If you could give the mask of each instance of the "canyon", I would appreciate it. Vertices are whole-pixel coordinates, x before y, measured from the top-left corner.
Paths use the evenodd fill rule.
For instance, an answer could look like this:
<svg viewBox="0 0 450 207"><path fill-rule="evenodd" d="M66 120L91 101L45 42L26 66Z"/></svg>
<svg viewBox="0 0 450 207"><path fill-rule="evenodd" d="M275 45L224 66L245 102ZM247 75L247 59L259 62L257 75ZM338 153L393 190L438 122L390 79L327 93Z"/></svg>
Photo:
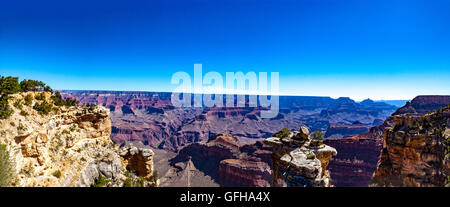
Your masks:
<svg viewBox="0 0 450 207"><path fill-rule="evenodd" d="M2 121L2 125L21 124L26 130L19 132L13 127L3 127L2 136L8 138L0 140L16 159L18 175L13 184L19 186L93 186L100 178L108 180L108 186L122 186L131 183L135 185L142 181L149 186L255 186L259 187L278 186L365 186L372 185L395 186L418 186L422 178L418 175L403 182L382 179L401 169L385 163L400 163L401 152L389 150L394 148L385 140L398 140L396 131L386 134L397 125L408 122L398 117L409 116L419 117L450 104L450 96L418 96L400 108L380 102L369 100L358 102L345 98L280 96L280 115L269 120L258 117L261 107L200 107L182 108L171 106L170 93L150 92L78 91L61 91L63 98L75 98L81 102L80 106L64 107L45 116L34 112L26 117L15 111L10 119ZM310 146L309 131L324 131L324 144L319 148ZM293 131L289 139L272 136L283 128ZM427 183L439 185L445 181L436 179ZM23 94L14 94L12 100L25 98ZM62 154L72 157L69 162L60 159ZM82 142L87 150L75 148ZM60 145L66 147L59 150L52 149ZM49 102L51 94L44 93ZM159 179L155 178L155 172L159 172ZM297 166L289 169L284 167L292 165ZM289 175L287 180L280 174ZM303 137L303 141L298 141L299 137ZM375 178L370 181L375 171Z"/></svg>
<svg viewBox="0 0 450 207"><path fill-rule="evenodd" d="M261 108L257 107L193 107L185 108L173 107L170 101L170 93L158 92L85 91L84 91L60 91L64 97L73 97L86 104L100 105L110 109L111 113L112 131L111 138L119 142L136 143L151 147L157 152L154 158L160 162L156 167L160 174L162 186L186 186L187 170L196 175L198 186L270 186L272 174L266 172L267 167L271 167L270 154L270 148L262 143L263 139L270 137L282 128L295 129L299 126L304 125L312 131L319 130L325 132L327 140L339 139L367 132L370 128L379 124L398 108L382 102L376 102L368 99L358 103L346 97L335 99L328 97L280 96L280 112L277 117L269 119L261 119L259 115ZM221 135L234 137L237 141L227 140L237 149L218 148L213 138ZM344 149L343 154L352 153L358 150L375 150L372 145L362 145L356 144L354 148ZM331 170L331 176L338 186L345 177L340 177ZM246 178L247 172L257 172L260 176L256 179ZM215 164L204 165L206 158ZM202 154L195 153L200 149L206 153ZM330 165L329 170L337 165ZM355 165L350 162L349 166ZM333 158L332 163L337 160ZM349 162L345 159L343 163ZM215 151L224 153L214 153Z"/></svg>

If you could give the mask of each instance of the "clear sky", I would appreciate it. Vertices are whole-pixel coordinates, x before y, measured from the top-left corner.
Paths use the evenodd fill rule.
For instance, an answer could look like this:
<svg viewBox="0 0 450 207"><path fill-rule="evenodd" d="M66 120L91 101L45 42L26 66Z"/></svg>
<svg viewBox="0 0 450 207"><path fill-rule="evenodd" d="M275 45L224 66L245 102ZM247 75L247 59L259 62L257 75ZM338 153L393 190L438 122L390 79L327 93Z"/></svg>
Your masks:
<svg viewBox="0 0 450 207"><path fill-rule="evenodd" d="M410 99L417 95L430 94L450 95L450 1L428 0L291 0L249 0L181 1L177 0L143 1L46 1L29 1L15 0L0 2L0 75L42 80L57 89L135 90L144 91L171 91L175 86L170 84L171 75L179 70L193 74L194 63L202 63L204 72L217 71L225 76L225 72L280 72L280 94L328 96L335 97L346 96L358 100L367 98L378 99Z"/></svg>

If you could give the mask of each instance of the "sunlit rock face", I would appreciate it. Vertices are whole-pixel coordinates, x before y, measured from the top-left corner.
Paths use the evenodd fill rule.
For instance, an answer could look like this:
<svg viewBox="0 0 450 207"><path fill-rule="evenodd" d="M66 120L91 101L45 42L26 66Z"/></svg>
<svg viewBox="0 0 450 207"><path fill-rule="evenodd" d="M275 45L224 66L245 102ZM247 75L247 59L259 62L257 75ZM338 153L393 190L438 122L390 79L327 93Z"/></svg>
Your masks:
<svg viewBox="0 0 450 207"><path fill-rule="evenodd" d="M333 182L336 186L368 186L372 175L377 167L377 163L380 159L380 153L383 147L383 133L386 128L394 126L394 116L403 114L424 115L424 114L446 106L450 101L450 96L418 96L411 101L407 103L396 111L381 124L373 127L366 133L342 139L326 139L324 143L337 149L339 154L330 161L329 169L330 169Z"/></svg>
<svg viewBox="0 0 450 207"><path fill-rule="evenodd" d="M57 108L46 115L38 113L32 106L44 100L52 104L49 93L45 91L43 100L33 99L31 105L23 105L21 110L14 107L14 113L8 118L0 121L0 144L5 145L14 164L14 177L11 186L93 186L100 176L107 180L106 186L123 186L126 180L136 176L136 170L127 168L128 156L122 156L119 152L122 148L111 140L111 125L109 109L99 106L73 106L69 107L63 106ZM152 166L153 151L146 149L146 163L138 163L136 168L150 168L145 164ZM11 102L22 101L27 94L36 98L38 92L26 92L12 95ZM144 176L144 184L148 186L157 186L157 179ZM20 110L27 111L28 115L21 114Z"/></svg>
<svg viewBox="0 0 450 207"><path fill-rule="evenodd" d="M376 170L372 179L372 186L398 186L417 187L450 186L450 154L449 150L450 144L450 106L446 107L424 115L407 114L397 115L393 116L394 125L385 129L383 140L383 148L381 152L381 157Z"/></svg>
<svg viewBox="0 0 450 207"><path fill-rule="evenodd" d="M264 143L273 147L272 159L273 182L273 186L292 187L329 187L333 186L330 180L330 174L327 168L329 161L332 156L336 156L337 152L335 149L329 146L322 144L318 146L312 145L309 136L309 132L302 127L301 127L299 132L296 131L291 133L288 137L284 138L272 137L265 140Z"/></svg>

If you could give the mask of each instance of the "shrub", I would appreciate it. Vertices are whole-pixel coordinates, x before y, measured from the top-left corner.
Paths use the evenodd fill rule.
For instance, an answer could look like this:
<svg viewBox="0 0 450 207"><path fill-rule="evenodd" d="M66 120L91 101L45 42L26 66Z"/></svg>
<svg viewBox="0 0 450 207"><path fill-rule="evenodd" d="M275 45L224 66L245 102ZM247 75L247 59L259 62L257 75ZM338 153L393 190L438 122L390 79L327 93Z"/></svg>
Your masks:
<svg viewBox="0 0 450 207"><path fill-rule="evenodd" d="M45 100L45 96L44 93L40 92L42 93L40 93L36 96L35 97L36 100L42 100L40 101Z"/></svg>
<svg viewBox="0 0 450 207"><path fill-rule="evenodd" d="M315 158L315 154L311 153L312 154L309 154L305 157L308 159L314 159Z"/></svg>
<svg viewBox="0 0 450 207"><path fill-rule="evenodd" d="M9 98L8 95L2 95L0 98L0 119L5 119L11 116L13 112L13 111L10 107L8 101Z"/></svg>
<svg viewBox="0 0 450 207"><path fill-rule="evenodd" d="M60 178L61 176L62 175L60 170L58 170L54 172L53 171L52 175L57 178Z"/></svg>
<svg viewBox="0 0 450 207"><path fill-rule="evenodd" d="M22 108L23 104L21 100L18 100L14 102L13 105L14 107L18 109L22 109L23 107Z"/></svg>
<svg viewBox="0 0 450 207"><path fill-rule="evenodd" d="M51 104L44 100L42 103L35 103L34 107L33 105L33 109L34 109L40 113L41 115L45 115L49 114L52 110L53 107L52 104Z"/></svg>
<svg viewBox="0 0 450 207"><path fill-rule="evenodd" d="M102 174L100 173L98 178L95 181L93 187L104 187L108 185L110 181L102 176Z"/></svg>
<svg viewBox="0 0 450 207"><path fill-rule="evenodd" d="M12 180L14 176L14 164L10 157L8 150L6 149L6 145L1 145L0 143L0 187L6 187L11 185Z"/></svg>
<svg viewBox="0 0 450 207"><path fill-rule="evenodd" d="M54 95L51 96L51 98L53 101L54 105L59 106L68 106L66 107L74 106L79 104L79 101L77 99L73 98L74 99L70 98L63 99L59 91L56 91Z"/></svg>
<svg viewBox="0 0 450 207"><path fill-rule="evenodd" d="M29 115L27 111L21 110L20 112L20 116L21 115L25 117Z"/></svg>
<svg viewBox="0 0 450 207"><path fill-rule="evenodd" d="M30 91L46 91L51 92L52 90L51 88L41 81L25 79L20 82L20 86L21 90L25 92Z"/></svg>
<svg viewBox="0 0 450 207"><path fill-rule="evenodd" d="M25 103L24 104L28 106L31 106L33 97L29 94L28 94L24 97L24 101Z"/></svg>
<svg viewBox="0 0 450 207"><path fill-rule="evenodd" d="M284 138L289 137L290 133L291 134L290 130L286 128L282 128L281 131L278 132L273 135L273 137Z"/></svg>
<svg viewBox="0 0 450 207"><path fill-rule="evenodd" d="M17 93L21 91L21 89L18 82L18 77L10 77L12 76L5 77L1 76L0 79L0 94L5 95L13 94Z"/></svg>
<svg viewBox="0 0 450 207"><path fill-rule="evenodd" d="M17 131L20 132L24 131L25 130L25 126L21 123L19 123L19 125L17 127Z"/></svg>
<svg viewBox="0 0 450 207"><path fill-rule="evenodd" d="M311 134L311 145L314 146L319 146L323 144L323 133L321 131L317 130Z"/></svg>
<svg viewBox="0 0 450 207"><path fill-rule="evenodd" d="M74 99L70 98L66 98L65 101L65 106L69 107L71 106L75 106L79 104L79 101L77 99L73 98Z"/></svg>

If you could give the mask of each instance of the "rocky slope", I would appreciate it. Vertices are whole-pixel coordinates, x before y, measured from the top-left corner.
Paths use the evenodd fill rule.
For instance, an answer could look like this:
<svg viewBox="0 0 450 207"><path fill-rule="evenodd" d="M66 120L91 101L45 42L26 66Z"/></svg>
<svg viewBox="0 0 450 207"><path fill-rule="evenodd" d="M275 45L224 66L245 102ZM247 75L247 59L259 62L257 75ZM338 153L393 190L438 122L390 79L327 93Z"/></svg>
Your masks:
<svg viewBox="0 0 450 207"><path fill-rule="evenodd" d="M157 186L157 180L153 172L153 152L149 149L126 145L120 147L110 140L111 130L110 112L107 108L96 106L89 106L85 107L77 106L67 107L63 106L59 107L53 105L52 110L47 114L40 113L32 107L38 103L42 104L43 102L52 103L51 93L47 92L27 92L11 95L10 104L15 112L8 118L0 121L0 144L4 146L9 153L13 166L13 173L12 186L130 186L139 185L143 186ZM31 104L16 104L25 99L27 95L32 98Z"/></svg>
<svg viewBox="0 0 450 207"><path fill-rule="evenodd" d="M373 127L366 133L343 139L326 139L325 143L337 149L340 153L330 161L329 167L331 172L331 176L336 186L368 186L371 176L376 168L378 160L380 160L380 153L383 143L383 133L385 128L393 126L394 122L393 116L410 113L416 115L422 115L445 106L450 102L450 96L418 96L410 102L407 102L406 105L400 108L396 111L381 124Z"/></svg>
<svg viewBox="0 0 450 207"><path fill-rule="evenodd" d="M425 112L427 110L414 110L418 113L410 114L393 115L393 127L386 127L383 140L383 148L381 152L381 158L379 162L372 181L374 186L406 186L411 187L450 186L450 103L448 106L422 116L416 114ZM433 107L423 107L428 110ZM411 109L417 109L412 106Z"/></svg>
<svg viewBox="0 0 450 207"><path fill-rule="evenodd" d="M333 186L330 181L330 175L327 169L328 163L332 156L336 156L337 152L334 148L323 144L313 144L315 141L310 139L309 130L305 127L301 127L299 132L295 131L286 136L281 138L277 137L272 137L265 140L264 143L273 147L273 153L271 157L273 173L273 186L296 187L329 187Z"/></svg>

